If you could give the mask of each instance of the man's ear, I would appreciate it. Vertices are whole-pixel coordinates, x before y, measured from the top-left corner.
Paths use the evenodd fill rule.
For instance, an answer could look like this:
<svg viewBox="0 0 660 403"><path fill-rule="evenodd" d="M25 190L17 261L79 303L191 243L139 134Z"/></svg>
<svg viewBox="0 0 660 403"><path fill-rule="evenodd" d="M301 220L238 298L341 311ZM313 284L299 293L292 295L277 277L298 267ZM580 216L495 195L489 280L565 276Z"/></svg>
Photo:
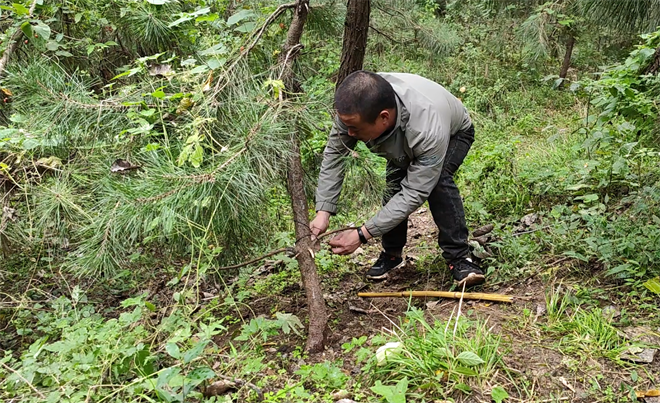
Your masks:
<svg viewBox="0 0 660 403"><path fill-rule="evenodd" d="M388 124L391 116L391 113L386 109L384 110L383 110L379 113L379 117L381 118L384 123Z"/></svg>

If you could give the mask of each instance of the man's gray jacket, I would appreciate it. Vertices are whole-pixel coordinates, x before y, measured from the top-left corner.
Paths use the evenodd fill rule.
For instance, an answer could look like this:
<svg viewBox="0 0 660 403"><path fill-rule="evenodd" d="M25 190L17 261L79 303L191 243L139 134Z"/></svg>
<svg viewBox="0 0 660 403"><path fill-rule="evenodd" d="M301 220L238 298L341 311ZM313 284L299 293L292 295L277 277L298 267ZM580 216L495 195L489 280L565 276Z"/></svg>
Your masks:
<svg viewBox="0 0 660 403"><path fill-rule="evenodd" d="M367 147L376 154L385 158L396 166L407 170L406 176L401 183L401 188L375 216L364 224L372 236L377 237L390 231L424 203L439 180L450 137L459 131L470 127L471 121L466 109L460 101L439 84L414 74L396 73L377 73L391 84L396 94L397 110L396 124L392 131L366 143ZM316 196L316 211L326 211L335 215L345 172L345 156L355 147L357 140L349 136L346 126L337 118L330 133L321 168Z"/></svg>

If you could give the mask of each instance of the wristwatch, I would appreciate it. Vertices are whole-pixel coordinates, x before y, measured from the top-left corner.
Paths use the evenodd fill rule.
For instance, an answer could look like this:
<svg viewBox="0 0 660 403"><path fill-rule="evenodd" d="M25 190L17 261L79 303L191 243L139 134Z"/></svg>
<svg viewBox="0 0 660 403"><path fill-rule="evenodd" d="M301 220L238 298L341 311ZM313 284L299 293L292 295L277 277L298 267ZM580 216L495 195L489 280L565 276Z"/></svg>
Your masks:
<svg viewBox="0 0 660 403"><path fill-rule="evenodd" d="M360 240L362 244L366 244L368 241L364 235L360 226L359 228L357 228L358 235Z"/></svg>

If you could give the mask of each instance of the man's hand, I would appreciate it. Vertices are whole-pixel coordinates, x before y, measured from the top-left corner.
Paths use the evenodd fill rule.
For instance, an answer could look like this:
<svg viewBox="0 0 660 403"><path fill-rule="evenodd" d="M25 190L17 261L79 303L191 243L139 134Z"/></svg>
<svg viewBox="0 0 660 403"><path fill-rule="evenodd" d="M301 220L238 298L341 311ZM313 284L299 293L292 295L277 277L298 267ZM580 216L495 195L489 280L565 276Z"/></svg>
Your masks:
<svg viewBox="0 0 660 403"><path fill-rule="evenodd" d="M329 244L332 248L332 252L336 254L344 255L353 253L361 244L361 242L357 230L347 230L342 232L338 235L332 238L329 242ZM363 225L362 230L364 235L368 240L372 237Z"/></svg>
<svg viewBox="0 0 660 403"><path fill-rule="evenodd" d="M315 240L317 236L325 232L329 226L330 213L325 211L318 211L316 217L311 221L310 225L310 229L313 235L311 239Z"/></svg>

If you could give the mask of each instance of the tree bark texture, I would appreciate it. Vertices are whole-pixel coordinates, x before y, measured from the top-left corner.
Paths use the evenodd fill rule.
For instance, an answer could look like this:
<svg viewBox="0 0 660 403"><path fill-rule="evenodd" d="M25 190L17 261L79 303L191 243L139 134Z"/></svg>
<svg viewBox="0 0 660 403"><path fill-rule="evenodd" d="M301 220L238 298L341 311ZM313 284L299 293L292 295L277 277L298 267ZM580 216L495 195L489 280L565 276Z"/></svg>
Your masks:
<svg viewBox="0 0 660 403"><path fill-rule="evenodd" d="M309 10L309 0L297 0L293 18L287 34L287 38L279 59L282 70L280 77L289 91L298 91L299 89L294 82L293 69L293 62L302 48L300 41Z"/></svg>
<svg viewBox="0 0 660 403"><path fill-rule="evenodd" d="M343 39L340 67L336 83L337 88L349 74L355 71L362 69L367 43L370 14L370 0L348 0Z"/></svg>
<svg viewBox="0 0 660 403"><path fill-rule="evenodd" d="M559 76L560 78L565 79L569 68L573 50L575 42L576 41L574 36L569 36L566 45L566 50L563 62L561 68Z"/></svg>
<svg viewBox="0 0 660 403"><path fill-rule="evenodd" d="M297 241L295 247L299 267L306 294L309 314L309 323L306 350L313 353L322 351L325 343L325 331L327 324L327 313L313 252L315 245L311 238L311 231L309 227L309 210L306 195L304 189L304 172L301 160L299 138L294 134L291 139L292 151L289 161L287 176L287 185L292 204L293 215L295 226L295 234ZM293 61L301 48L300 41L307 16L309 12L309 0L298 0L295 8L295 12L280 59L282 69L281 78L289 91L294 89Z"/></svg>
<svg viewBox="0 0 660 403"><path fill-rule="evenodd" d="M0 59L0 79L1 79L5 71L7 65L11 56L15 52L18 47L20 43L20 39L23 34L23 32L19 26L16 30L10 39L10 43ZM30 18L34 13L37 4L37 0L34 0L31 5L29 11Z"/></svg>
<svg viewBox="0 0 660 403"><path fill-rule="evenodd" d="M288 190L291 198L295 225L295 233L298 240L295 247L297 255L297 259L306 293L309 313L309 321L308 336L306 348L308 352L319 352L323 350L325 341L325 331L327 324L327 313L316 265L313 255L314 243L311 238L311 232L309 227L308 208L307 199L304 190L304 172L301 160L298 137L292 136L292 154L290 158L287 177Z"/></svg>
<svg viewBox="0 0 660 403"><path fill-rule="evenodd" d="M643 73L646 74L657 74L660 70L660 45L656 50L653 57L653 60L650 65L649 65L644 69Z"/></svg>

